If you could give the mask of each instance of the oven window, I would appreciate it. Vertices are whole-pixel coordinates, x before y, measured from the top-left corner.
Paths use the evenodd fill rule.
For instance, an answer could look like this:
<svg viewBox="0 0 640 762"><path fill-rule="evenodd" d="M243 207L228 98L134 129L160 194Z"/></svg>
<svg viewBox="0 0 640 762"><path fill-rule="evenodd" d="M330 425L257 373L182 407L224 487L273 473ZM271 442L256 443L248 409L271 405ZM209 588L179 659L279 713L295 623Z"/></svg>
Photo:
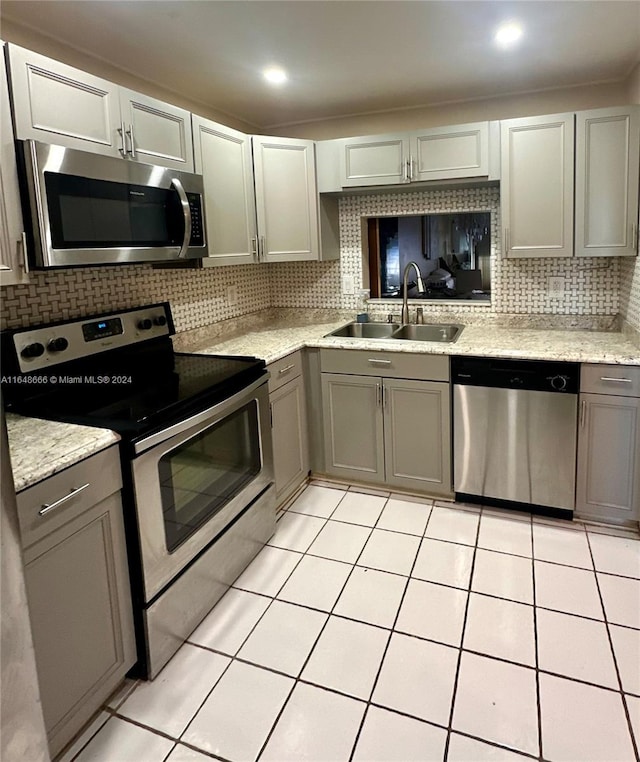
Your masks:
<svg viewBox="0 0 640 762"><path fill-rule="evenodd" d="M261 469L257 405L255 399L250 403L161 457L158 465L167 549L170 553L177 548L206 521L217 513L245 487Z"/></svg>

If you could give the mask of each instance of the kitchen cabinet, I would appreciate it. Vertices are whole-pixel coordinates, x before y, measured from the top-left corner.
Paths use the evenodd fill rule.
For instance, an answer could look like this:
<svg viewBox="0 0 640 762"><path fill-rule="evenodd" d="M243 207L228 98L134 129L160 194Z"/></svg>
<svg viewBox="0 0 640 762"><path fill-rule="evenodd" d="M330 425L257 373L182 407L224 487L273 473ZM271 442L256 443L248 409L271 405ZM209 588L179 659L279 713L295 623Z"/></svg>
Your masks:
<svg viewBox="0 0 640 762"><path fill-rule="evenodd" d="M32 139L76 149L190 171L194 171L191 128L191 116L188 111L121 87L113 83L12 44L8 48L16 137L21 140Z"/></svg>
<svg viewBox="0 0 640 762"><path fill-rule="evenodd" d="M638 250L638 192L640 173L640 106L580 111L576 115L575 214L575 255L580 256L634 256Z"/></svg>
<svg viewBox="0 0 640 762"><path fill-rule="evenodd" d="M449 367L448 358L391 353L338 350L321 350L321 356L325 473L344 479L391 486L430 494L451 495L451 455Z"/></svg>
<svg viewBox="0 0 640 762"><path fill-rule="evenodd" d="M339 233L337 200L318 197L315 170L315 147L313 142L281 138L253 137L198 116L193 116L195 170L203 175L205 196L207 235L209 255L202 263L205 267L247 263L336 259L339 255Z"/></svg>
<svg viewBox="0 0 640 762"><path fill-rule="evenodd" d="M424 129L408 133L400 133L326 141L317 143L319 164L332 163L339 168L332 173L325 167L321 170L320 192L338 191L343 188L402 184L466 178L489 177L490 173L489 122L480 122L471 124Z"/></svg>
<svg viewBox="0 0 640 762"><path fill-rule="evenodd" d="M501 209L503 224L503 246L507 257L634 256L638 248L638 185L640 174L640 134L639 107L630 106L538 117L506 120L501 123Z"/></svg>
<svg viewBox="0 0 640 762"><path fill-rule="evenodd" d="M195 115L193 115L195 171L203 176L205 203L207 241L209 256L202 263L206 266L254 263L257 259L257 238L251 136Z"/></svg>
<svg viewBox="0 0 640 762"><path fill-rule="evenodd" d="M305 387L302 367L301 352L297 352L270 364L268 368L271 374L269 382L269 396L274 462L274 472L276 491L276 503L279 507L293 494L308 477L309 464L308 440L305 401Z"/></svg>
<svg viewBox="0 0 640 762"><path fill-rule="evenodd" d="M19 493L17 499L25 568L25 579L43 713L52 757L77 733L123 679L136 660L128 570L120 493L121 481L118 448L113 446Z"/></svg>
<svg viewBox="0 0 640 762"><path fill-rule="evenodd" d="M596 365L583 365L581 374L580 419L578 448L576 513L583 518L624 523L637 522L640 518L640 367Z"/></svg>
<svg viewBox="0 0 640 762"><path fill-rule="evenodd" d="M9 98L7 72L4 54L6 45L2 43L2 54L0 62L0 267L0 285L10 285L27 282L28 265L27 265L23 219L21 210L12 123Z"/></svg>
<svg viewBox="0 0 640 762"><path fill-rule="evenodd" d="M573 255L573 201L574 195L573 166L574 144L574 114L567 114L507 120L501 122L501 213L503 229L503 246L507 257L514 258L539 257L568 257Z"/></svg>

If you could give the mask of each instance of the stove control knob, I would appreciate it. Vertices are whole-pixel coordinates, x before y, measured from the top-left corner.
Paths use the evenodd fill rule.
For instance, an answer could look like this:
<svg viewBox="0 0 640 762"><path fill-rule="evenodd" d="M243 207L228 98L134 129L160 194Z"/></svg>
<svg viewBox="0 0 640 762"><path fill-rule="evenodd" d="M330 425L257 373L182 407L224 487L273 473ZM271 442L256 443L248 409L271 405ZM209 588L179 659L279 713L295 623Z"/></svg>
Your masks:
<svg viewBox="0 0 640 762"><path fill-rule="evenodd" d="M146 318L141 320L138 323L138 328L141 330L148 330L152 328L152 322L150 319Z"/></svg>
<svg viewBox="0 0 640 762"><path fill-rule="evenodd" d="M39 342L35 342L24 347L21 351L21 356L28 359L42 356L44 354L45 348L43 344Z"/></svg>
<svg viewBox="0 0 640 762"><path fill-rule="evenodd" d="M566 390L568 381L568 377L563 375L557 375L550 378L551 387L557 391L562 391Z"/></svg>
<svg viewBox="0 0 640 762"><path fill-rule="evenodd" d="M156 326L162 326L166 325L167 321L166 317L164 315L160 315L156 317L155 317L153 321Z"/></svg>
<svg viewBox="0 0 640 762"><path fill-rule="evenodd" d="M49 341L47 348L49 352L60 352L64 351L68 348L69 344L68 340L63 337L58 337Z"/></svg>

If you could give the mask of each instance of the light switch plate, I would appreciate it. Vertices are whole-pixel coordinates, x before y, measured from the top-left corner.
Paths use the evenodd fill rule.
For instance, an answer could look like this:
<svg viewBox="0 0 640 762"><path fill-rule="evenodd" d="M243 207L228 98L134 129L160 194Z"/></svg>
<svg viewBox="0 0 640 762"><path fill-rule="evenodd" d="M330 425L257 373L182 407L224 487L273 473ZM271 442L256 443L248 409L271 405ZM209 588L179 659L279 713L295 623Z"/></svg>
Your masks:
<svg viewBox="0 0 640 762"><path fill-rule="evenodd" d="M564 296L565 288L565 281L564 277L558 276L553 277L548 277L548 293L551 298L561 298Z"/></svg>
<svg viewBox="0 0 640 762"><path fill-rule="evenodd" d="M342 295L355 295L355 286L354 277L350 275L342 276Z"/></svg>

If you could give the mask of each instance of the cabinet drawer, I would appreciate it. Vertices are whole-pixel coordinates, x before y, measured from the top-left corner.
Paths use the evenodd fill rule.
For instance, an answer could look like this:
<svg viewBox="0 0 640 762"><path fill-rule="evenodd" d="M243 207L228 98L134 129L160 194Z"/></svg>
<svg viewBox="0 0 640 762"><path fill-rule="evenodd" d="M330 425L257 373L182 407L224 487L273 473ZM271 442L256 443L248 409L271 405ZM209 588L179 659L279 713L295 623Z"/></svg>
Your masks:
<svg viewBox="0 0 640 762"><path fill-rule="evenodd" d="M632 397L640 397L640 367L632 366L591 364L583 364L581 370L581 381L580 388L581 392Z"/></svg>
<svg viewBox="0 0 640 762"><path fill-rule="evenodd" d="M289 381L294 379L302 374L302 361L301 352L297 351L270 364L267 367L271 375L268 384L269 393L273 392Z"/></svg>
<svg viewBox="0 0 640 762"><path fill-rule="evenodd" d="M441 381L450 381L449 356L436 355L354 350L338 350L328 349L321 351L321 371L334 373L377 376L383 377Z"/></svg>
<svg viewBox="0 0 640 762"><path fill-rule="evenodd" d="M27 547L81 514L108 496L120 490L122 486L122 482L118 447L111 447L17 494L18 513L23 549ZM45 506L50 505L70 494L75 489L78 493L43 515L39 513ZM85 484L89 486L81 489Z"/></svg>

